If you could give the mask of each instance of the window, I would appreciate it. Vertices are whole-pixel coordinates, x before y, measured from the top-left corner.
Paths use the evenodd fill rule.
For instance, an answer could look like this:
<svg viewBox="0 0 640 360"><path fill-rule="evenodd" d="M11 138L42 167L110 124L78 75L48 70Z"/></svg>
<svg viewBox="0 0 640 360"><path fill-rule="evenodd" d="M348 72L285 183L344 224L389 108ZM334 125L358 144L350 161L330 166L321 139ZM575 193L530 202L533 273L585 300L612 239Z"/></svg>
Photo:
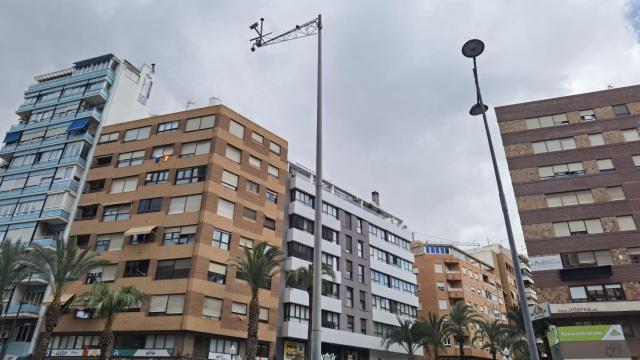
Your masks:
<svg viewBox="0 0 640 360"><path fill-rule="evenodd" d="M257 220L257 213L255 210L245 207L243 209L243 217L247 219L249 219L255 221Z"/></svg>
<svg viewBox="0 0 640 360"><path fill-rule="evenodd" d="M625 200L626 198L622 188L622 186L611 186L613 187L608 187L606 188L609 202L610 201Z"/></svg>
<svg viewBox="0 0 640 360"><path fill-rule="evenodd" d="M182 144L180 156L182 158L190 157L200 155L209 154L211 146L211 141L206 140L202 141L185 143Z"/></svg>
<svg viewBox="0 0 640 360"><path fill-rule="evenodd" d="M345 278L351 280L353 279L353 265L352 261L348 260L346 260L345 263L346 270L345 271Z"/></svg>
<svg viewBox="0 0 640 360"><path fill-rule="evenodd" d="M133 175L132 177L120 178L112 180L110 194L118 193L135 191L137 189L138 177Z"/></svg>
<svg viewBox="0 0 640 360"><path fill-rule="evenodd" d="M247 180L246 185L247 191L250 191L256 193L260 192L260 185L248 179Z"/></svg>
<svg viewBox="0 0 640 360"><path fill-rule="evenodd" d="M124 140L122 141L126 142L130 141L146 139L149 137L151 126L148 126L144 127L127 130L125 133Z"/></svg>
<svg viewBox="0 0 640 360"><path fill-rule="evenodd" d="M600 172L611 171L613 171L615 169L611 159L599 159L601 160L597 160L597 166Z"/></svg>
<svg viewBox="0 0 640 360"><path fill-rule="evenodd" d="M139 213L144 213L157 212L161 210L162 204L162 198L158 197L160 198L141 199L139 203L138 212Z"/></svg>
<svg viewBox="0 0 640 360"><path fill-rule="evenodd" d="M434 265L434 272L437 273L443 273L443 268L442 264L436 263Z"/></svg>
<svg viewBox="0 0 640 360"><path fill-rule="evenodd" d="M218 202L217 213L218 215L229 219L233 219L234 215L235 207L235 203L229 201L222 198L219 198Z"/></svg>
<svg viewBox="0 0 640 360"><path fill-rule="evenodd" d="M631 262L632 263L636 264L640 263L640 247L637 247L633 248L628 248L627 251L627 255L628 255Z"/></svg>
<svg viewBox="0 0 640 360"><path fill-rule="evenodd" d="M275 204L277 204L278 195L276 191L269 189L267 189L265 195L265 197L266 201Z"/></svg>
<svg viewBox="0 0 640 360"><path fill-rule="evenodd" d="M105 156L95 157L94 163L93 167L100 167L107 166L111 165L112 159L112 155L109 155Z"/></svg>
<svg viewBox="0 0 640 360"><path fill-rule="evenodd" d="M602 224L600 219L589 219L585 220L579 220L564 222L558 222L553 224L554 233L556 237L581 235L602 233L603 231Z"/></svg>
<svg viewBox="0 0 640 360"><path fill-rule="evenodd" d="M335 271L339 271L339 258L327 253L321 253L322 263L327 265L329 267Z"/></svg>
<svg viewBox="0 0 640 360"><path fill-rule="evenodd" d="M448 300L438 300L438 307L440 310L444 310L448 309Z"/></svg>
<svg viewBox="0 0 640 360"><path fill-rule="evenodd" d="M636 168L640 167L640 155L633 155L632 157L634 165L636 166Z"/></svg>
<svg viewBox="0 0 640 360"><path fill-rule="evenodd" d="M123 277L144 277L148 275L149 260L137 260L133 261L126 261L125 266Z"/></svg>
<svg viewBox="0 0 640 360"><path fill-rule="evenodd" d="M611 301L616 301L625 300L624 292L620 284L607 284L603 285L597 285L575 286L569 288L571 298L573 302L588 302Z"/></svg>
<svg viewBox="0 0 640 360"><path fill-rule="evenodd" d="M88 272L86 280L86 284L91 284L97 282L110 282L114 281L116 276L117 264L112 264L110 265L106 265L97 267L92 269Z"/></svg>
<svg viewBox="0 0 640 360"><path fill-rule="evenodd" d="M534 154L550 152L565 150L575 149L576 147L575 139L572 136L567 138L555 139L543 141L533 142L532 145Z"/></svg>
<svg viewBox="0 0 640 360"><path fill-rule="evenodd" d="M276 178L279 178L279 169L276 167L270 164L268 166L268 173L271 177L272 176Z"/></svg>
<svg viewBox="0 0 640 360"><path fill-rule="evenodd" d="M270 229L275 231L276 227L276 223L274 219L270 218L269 218L265 216L264 219L263 227Z"/></svg>
<svg viewBox="0 0 640 360"><path fill-rule="evenodd" d="M363 241L358 241L357 244L357 251L358 257L364 258L363 248L364 246Z"/></svg>
<svg viewBox="0 0 640 360"><path fill-rule="evenodd" d="M82 235L76 235L75 238L76 245L80 248L84 248L88 247L90 236L89 234L84 234Z"/></svg>
<svg viewBox="0 0 640 360"><path fill-rule="evenodd" d="M626 104L621 104L617 105L613 105L613 111L616 117L620 116L629 115L630 113Z"/></svg>
<svg viewBox="0 0 640 360"><path fill-rule="evenodd" d="M247 315L247 304L241 303L233 302L231 312L235 314Z"/></svg>
<svg viewBox="0 0 640 360"><path fill-rule="evenodd" d="M235 161L233 162L240 163L241 161L241 150L231 145L227 144L225 152L225 157L230 160Z"/></svg>
<svg viewBox="0 0 640 360"><path fill-rule="evenodd" d="M151 296L150 301L149 311L148 315L151 316L174 315L182 314L183 313L185 294L174 294L172 295L157 295Z"/></svg>
<svg viewBox="0 0 640 360"><path fill-rule="evenodd" d="M344 227L349 228L347 229L352 229L352 214L345 212L345 218Z"/></svg>
<svg viewBox="0 0 640 360"><path fill-rule="evenodd" d="M105 183L105 179L101 179L99 180L87 181L86 184L85 192L89 193L102 191L104 188ZM29 185L27 182L27 186Z"/></svg>
<svg viewBox="0 0 640 360"><path fill-rule="evenodd" d="M352 246L353 240L352 242L352 237L348 235L346 235L345 238L345 252L350 254L351 252L352 254Z"/></svg>
<svg viewBox="0 0 640 360"><path fill-rule="evenodd" d="M635 127L634 129L630 129L622 130L622 132L625 142L635 141L640 140L640 134L639 134L637 129Z"/></svg>
<svg viewBox="0 0 640 360"><path fill-rule="evenodd" d="M445 289L445 283L440 281L437 281L436 283L436 287L438 291L444 291Z"/></svg>
<svg viewBox="0 0 640 360"><path fill-rule="evenodd" d="M233 120L230 120L229 131L231 134L241 139L245 138L244 137L244 126L240 124Z"/></svg>
<svg viewBox="0 0 640 360"><path fill-rule="evenodd" d="M366 292L362 290L360 290L359 295L359 300L360 308L358 308L362 311L366 311Z"/></svg>
<svg viewBox="0 0 640 360"><path fill-rule="evenodd" d="M120 168L138 165L142 164L144 162L145 150L141 150L133 152L121 153L118 158L118 161L116 167Z"/></svg>
<svg viewBox="0 0 640 360"><path fill-rule="evenodd" d="M178 169L176 172L176 177L175 184L177 185L181 184L194 183L201 182L205 180L207 167L205 166L199 166L195 167Z"/></svg>
<svg viewBox="0 0 640 360"><path fill-rule="evenodd" d="M163 245L167 246L172 245L178 245L191 243L195 241L195 238L197 227L196 225L186 225L188 226L174 227L169 227L164 229Z"/></svg>
<svg viewBox="0 0 640 360"><path fill-rule="evenodd" d="M349 315L347 315L347 330L351 332L354 332L354 317Z"/></svg>
<svg viewBox="0 0 640 360"><path fill-rule="evenodd" d="M361 318L360 321L360 330L361 334L367 334L367 319L363 318Z"/></svg>
<svg viewBox="0 0 640 360"><path fill-rule="evenodd" d="M200 117L195 118L187 119L186 127L185 128L185 132L194 131L204 129L211 128L215 126L215 115L210 115L206 116Z"/></svg>
<svg viewBox="0 0 640 360"><path fill-rule="evenodd" d="M156 171L147 173L145 179L145 185L152 185L167 182L169 174L169 170L163 170L161 171Z"/></svg>
<svg viewBox="0 0 640 360"><path fill-rule="evenodd" d="M322 282L322 295L325 296L333 298L338 299L340 298L339 293L339 284L328 281L323 279Z"/></svg>
<svg viewBox="0 0 640 360"><path fill-rule="evenodd" d="M313 196L298 190L293 190L291 194L291 198L304 204L308 206L313 208L314 206L314 198Z"/></svg>
<svg viewBox="0 0 640 360"><path fill-rule="evenodd" d="M207 275L207 280L219 284L225 284L226 280L226 276L227 270L226 265L220 263L214 262L209 262L208 274Z"/></svg>
<svg viewBox="0 0 640 360"><path fill-rule="evenodd" d="M322 208L322 212L334 218L338 219L338 209L335 207L327 203L323 202Z"/></svg>
<svg viewBox="0 0 640 360"><path fill-rule="evenodd" d="M96 240L95 251L99 253L107 251L112 251L121 250L123 245L124 237L123 233L115 233L111 234L101 234L97 235Z"/></svg>
<svg viewBox="0 0 640 360"><path fill-rule="evenodd" d="M222 175L222 184L223 186L232 190L236 191L238 186L238 175L237 175L226 170L223 170Z"/></svg>
<svg viewBox="0 0 640 360"><path fill-rule="evenodd" d="M199 211L201 207L202 194L195 194L192 195L177 197L170 198L170 202L169 207L168 214L173 214L193 212Z"/></svg>
<svg viewBox="0 0 640 360"><path fill-rule="evenodd" d="M76 157L77 156L83 155L83 158L86 158L86 154L88 150L87 146L86 148L84 142L76 142L74 143L68 143L65 147L62 156L62 158Z"/></svg>
<svg viewBox="0 0 640 360"><path fill-rule="evenodd" d="M274 153L278 155L280 155L281 151L281 146L273 142L270 142L269 146L269 150Z"/></svg>
<svg viewBox="0 0 640 360"><path fill-rule="evenodd" d="M129 219L130 210L131 206L130 204L123 204L110 206L105 207L102 219L103 222L107 222L125 220Z"/></svg>
<svg viewBox="0 0 640 360"><path fill-rule="evenodd" d="M179 121L174 121L166 122L158 124L157 131L158 134L167 133L173 132L177 130L179 125Z"/></svg>
<svg viewBox="0 0 640 360"><path fill-rule="evenodd" d="M556 115L545 116L534 118L530 118L525 120L526 126L527 124L527 129L534 129L554 126L565 125L569 123L566 114L558 114Z"/></svg>
<svg viewBox="0 0 640 360"><path fill-rule="evenodd" d="M360 234L364 233L363 232L363 223L362 219L358 218L356 220L356 232Z"/></svg>
<svg viewBox="0 0 640 360"><path fill-rule="evenodd" d="M259 312L259 321L263 323L268 323L269 321L269 308L260 307ZM268 356L268 353L267 354Z"/></svg>
<svg viewBox="0 0 640 360"><path fill-rule="evenodd" d="M333 312L325 310L322 310L322 322L321 320L322 327L334 329L339 329L339 322L340 314L338 313Z"/></svg>
<svg viewBox="0 0 640 360"><path fill-rule="evenodd" d="M254 242L253 240L241 236L239 241L239 245L243 247L245 247L251 249L253 248Z"/></svg>
<svg viewBox="0 0 640 360"><path fill-rule="evenodd" d="M180 259L162 260L158 261L158 262L155 280L174 279L178 279L187 278L191 265L191 261L190 257L185 259Z"/></svg>
<svg viewBox="0 0 640 360"><path fill-rule="evenodd" d="M174 147L173 143L168 145L157 146L152 149L151 159L156 159L157 163L161 157L162 158L165 156L169 156L173 155L174 151Z"/></svg>
<svg viewBox="0 0 640 360"><path fill-rule="evenodd" d="M593 110L582 110L584 111L580 111L580 117L582 122L592 121L596 120L595 111Z"/></svg>
<svg viewBox="0 0 640 360"><path fill-rule="evenodd" d="M221 313L223 301L224 300L205 296L203 302L202 315L207 318L219 320L221 316Z"/></svg>
<svg viewBox="0 0 640 360"><path fill-rule="evenodd" d="M560 193L550 194L545 195L546 200L548 207L553 207L568 206L580 204L590 204L594 203L594 199L591 190L583 190L579 191L573 191Z"/></svg>
<svg viewBox="0 0 640 360"><path fill-rule="evenodd" d="M261 135L255 132L252 132L251 136L252 140L253 140L261 144L264 142L264 137Z"/></svg>
<svg viewBox="0 0 640 360"><path fill-rule="evenodd" d="M237 341L220 338L210 338L209 352L226 354L237 355L241 352L240 351L239 342ZM235 349L235 352L232 352L232 349ZM232 357L226 357L230 359Z"/></svg>
<svg viewBox="0 0 640 360"><path fill-rule="evenodd" d="M295 214L291 214L289 219L290 221L289 222L290 228L295 228L309 233L312 234L314 233L314 222L301 216Z"/></svg>
<svg viewBox="0 0 640 360"><path fill-rule="evenodd" d="M602 133L595 133L597 134L592 134L588 135L590 142L591 146L598 146L606 144Z"/></svg>
<svg viewBox="0 0 640 360"><path fill-rule="evenodd" d="M326 240L330 242L333 242L337 244L339 243L339 233L327 227L322 226L322 239Z"/></svg>
<svg viewBox="0 0 640 360"><path fill-rule="evenodd" d="M636 230L635 220L634 222L633 216L617 216L616 219L619 229L619 231L632 231Z"/></svg>
<svg viewBox="0 0 640 360"><path fill-rule="evenodd" d="M575 252L569 253L565 253L561 254L561 257L564 268L587 267L601 266L608 265L613 265L613 261L610 250L600 250L598 251Z"/></svg>
<svg viewBox="0 0 640 360"><path fill-rule="evenodd" d="M358 265L358 280L360 283L364 283L365 282L364 273L364 266L362 265Z"/></svg>
<svg viewBox="0 0 640 360"><path fill-rule="evenodd" d="M249 164L257 168L261 168L261 160L258 158L251 155L249 157Z"/></svg>
<svg viewBox="0 0 640 360"><path fill-rule="evenodd" d="M99 144L114 142L118 140L119 134L118 132L111 132L113 133L102 134L99 139Z"/></svg>
<svg viewBox="0 0 640 360"><path fill-rule="evenodd" d="M30 165L34 162L36 155L37 154L30 154L22 156L17 156L13 157L13 158L10 165L11 168L25 166Z"/></svg>
<svg viewBox="0 0 640 360"><path fill-rule="evenodd" d="M287 244L287 255L293 257L294 257L312 262L313 260L313 248L290 240Z"/></svg>
<svg viewBox="0 0 640 360"><path fill-rule="evenodd" d="M289 321L301 323L309 323L309 318L310 312L308 306L301 305L293 303L284 303L284 321Z"/></svg>
<svg viewBox="0 0 640 360"><path fill-rule="evenodd" d="M222 230L216 229L215 228L213 235L212 247L223 249L228 251L229 249L230 238L231 234L228 232Z"/></svg>

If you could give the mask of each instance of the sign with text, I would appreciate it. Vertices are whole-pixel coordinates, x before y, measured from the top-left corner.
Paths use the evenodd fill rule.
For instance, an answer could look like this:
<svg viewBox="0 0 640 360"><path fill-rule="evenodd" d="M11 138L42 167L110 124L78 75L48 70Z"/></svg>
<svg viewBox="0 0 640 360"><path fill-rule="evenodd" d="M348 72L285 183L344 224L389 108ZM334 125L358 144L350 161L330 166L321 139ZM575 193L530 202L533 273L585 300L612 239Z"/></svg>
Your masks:
<svg viewBox="0 0 640 360"><path fill-rule="evenodd" d="M99 349L53 349L47 351L47 357L97 357L101 354Z"/></svg>
<svg viewBox="0 0 640 360"><path fill-rule="evenodd" d="M113 357L171 357L172 350L166 349L115 349L111 352Z"/></svg>
<svg viewBox="0 0 640 360"><path fill-rule="evenodd" d="M551 317L551 312L549 303L545 302L529 306L529 313L532 321L538 320Z"/></svg>
<svg viewBox="0 0 640 360"><path fill-rule="evenodd" d="M217 353L213 352L209 352L208 359L217 360L233 360L231 354Z"/></svg>
<svg viewBox="0 0 640 360"><path fill-rule="evenodd" d="M550 304L550 309L552 314L562 314L585 313L617 312L636 311L640 308L640 301L625 301L623 302L597 302L575 303L570 303Z"/></svg>
<svg viewBox="0 0 640 360"><path fill-rule="evenodd" d="M304 354L305 350L305 344L297 342L289 341L284 341L284 360L305 360Z"/></svg>
<svg viewBox="0 0 640 360"><path fill-rule="evenodd" d="M630 360L630 354L626 343L621 325L589 325L587 326L565 326L559 327L551 326L547 333L547 337L554 360L585 359L621 359Z"/></svg>
<svg viewBox="0 0 640 360"><path fill-rule="evenodd" d="M533 272L534 271L558 270L563 268L562 260L559 254L554 255L536 256L529 258L529 264Z"/></svg>

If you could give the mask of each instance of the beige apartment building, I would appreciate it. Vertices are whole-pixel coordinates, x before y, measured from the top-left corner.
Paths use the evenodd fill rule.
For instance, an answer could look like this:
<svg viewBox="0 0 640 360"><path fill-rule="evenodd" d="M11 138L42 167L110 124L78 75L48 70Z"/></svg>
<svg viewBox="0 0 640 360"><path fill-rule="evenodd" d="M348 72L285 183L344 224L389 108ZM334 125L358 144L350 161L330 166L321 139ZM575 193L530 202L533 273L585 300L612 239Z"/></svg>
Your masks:
<svg viewBox="0 0 640 360"><path fill-rule="evenodd" d="M250 288L228 260L244 255L244 248L262 240L279 247L283 239L287 156L287 142L281 138L222 105L218 105L106 126L102 130L69 240L97 251L110 264L93 270L69 288L65 298L85 292L94 281L109 282L113 288L134 284L149 297L137 307L121 314L114 326L115 341L109 357L186 357L207 359L231 359L232 355L244 353ZM91 310L75 307L63 316L54 333L50 355L65 357L95 354L98 350L97 338L103 326L103 319L94 319ZM260 291L259 357L267 359L275 353L280 277L271 278L271 288Z"/></svg>
<svg viewBox="0 0 640 360"><path fill-rule="evenodd" d="M472 306L479 315L486 320L501 319L506 321L506 313L505 301L503 296L501 278L496 269L472 255L452 245L444 244L430 244L414 241L411 248L415 257L414 266L417 271L417 276L419 287L418 297L420 301L419 318L427 317L429 313L435 313L441 316L447 315L454 304L458 302L464 302ZM471 336L465 340L465 357L472 359L492 359L491 354L486 350L481 348L481 343L471 341L474 335L472 327ZM440 354L442 358L458 359L460 355L455 340L451 337L445 343L446 349Z"/></svg>
<svg viewBox="0 0 640 360"><path fill-rule="evenodd" d="M498 276L499 276L502 287L502 291L506 309L508 309L512 306L520 303L518 296L518 290L515 278L515 272L512 259L511 258L510 250L499 244L493 244L469 250L469 254L484 262L494 268Z"/></svg>

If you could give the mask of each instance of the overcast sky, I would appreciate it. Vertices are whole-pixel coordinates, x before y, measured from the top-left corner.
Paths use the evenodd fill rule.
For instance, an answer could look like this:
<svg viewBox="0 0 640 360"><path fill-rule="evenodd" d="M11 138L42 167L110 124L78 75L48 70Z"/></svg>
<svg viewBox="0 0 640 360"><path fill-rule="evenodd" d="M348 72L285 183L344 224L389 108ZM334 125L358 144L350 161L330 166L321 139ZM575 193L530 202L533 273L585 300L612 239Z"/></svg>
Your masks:
<svg viewBox="0 0 640 360"><path fill-rule="evenodd" d="M383 208L401 218L424 239L441 238L465 242L507 241L481 118L471 118L466 113L475 100L470 60L461 56L460 47L469 37L485 40L486 51L479 59L479 72L485 102L492 106L605 89L609 84L618 87L640 83L640 0L546 1L272 1L19 1L0 4L0 63L4 80L0 88L0 132L4 132L16 118L14 112L33 76L71 66L71 62L111 52L136 64L157 63L157 76L153 91L153 112L159 114L183 110L188 99L203 107L211 96L219 97L223 103L288 140L290 160L314 168L316 40L312 37L249 52L250 24L264 16L266 30L277 33L322 14L324 22L324 170L327 178L355 194L368 199L372 190L380 191ZM497 146L516 236L521 244L522 235L501 145ZM489 114L495 143L500 144L493 108Z"/></svg>

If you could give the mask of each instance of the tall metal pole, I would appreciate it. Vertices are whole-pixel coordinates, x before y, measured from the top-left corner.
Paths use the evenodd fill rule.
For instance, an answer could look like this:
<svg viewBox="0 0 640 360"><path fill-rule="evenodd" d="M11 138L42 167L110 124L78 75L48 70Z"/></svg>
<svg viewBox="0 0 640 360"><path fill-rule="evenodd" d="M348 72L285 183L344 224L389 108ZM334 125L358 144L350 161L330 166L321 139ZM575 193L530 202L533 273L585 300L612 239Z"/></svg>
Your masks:
<svg viewBox="0 0 640 360"><path fill-rule="evenodd" d="M322 255L321 251L322 247L322 191L323 187L322 166L322 60L321 43L322 26L321 15L318 15L318 23L317 76L317 117L316 140L316 160L315 203L314 256L313 268L314 272L313 277L313 304L312 313L311 354L311 360L321 360L321 330L322 274Z"/></svg>
<svg viewBox="0 0 640 360"><path fill-rule="evenodd" d="M492 160L501 205L510 248L511 255L513 262L519 297L521 310L523 315L530 357L531 360L538 360L539 358L536 340L527 304L524 283L522 277L521 268L518 259L517 252L506 201L500 176L486 114L485 106L482 100L477 71L476 58L472 57L474 65L473 70L474 77L478 100L482 113L486 133Z"/></svg>

